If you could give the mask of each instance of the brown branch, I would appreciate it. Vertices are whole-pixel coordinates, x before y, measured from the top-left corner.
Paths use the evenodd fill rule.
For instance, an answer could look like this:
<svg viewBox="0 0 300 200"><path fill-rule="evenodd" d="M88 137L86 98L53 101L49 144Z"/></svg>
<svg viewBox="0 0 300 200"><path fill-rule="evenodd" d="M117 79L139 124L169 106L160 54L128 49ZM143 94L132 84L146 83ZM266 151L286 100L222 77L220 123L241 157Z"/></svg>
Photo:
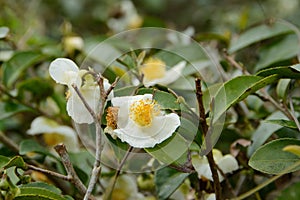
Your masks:
<svg viewBox="0 0 300 200"><path fill-rule="evenodd" d="M198 77L195 81L196 87L196 95L198 103L199 114L200 118L200 123L204 136L206 136L208 131L208 126L206 122L205 112L203 104L203 98L202 100L203 95L201 85L201 81ZM218 169L213 157L212 149L208 152L207 157L212 174L213 179L214 183L214 189L216 196L216 200L221 200L222 198L221 187L218 174Z"/></svg>
<svg viewBox="0 0 300 200"><path fill-rule="evenodd" d="M81 196L85 194L87 189L86 188L77 175L71 162L66 148L64 144L59 144L54 147L54 148L57 153L58 153L62 160L62 162L67 172L67 176L69 181L75 185L75 186L78 190ZM93 199L95 198L91 198L89 199Z"/></svg>
<svg viewBox="0 0 300 200"><path fill-rule="evenodd" d="M41 168L37 167L33 165L27 164L27 168L35 171L43 173L49 175L56 177L63 180L68 181L72 183L72 179L73 181L72 177L68 176L66 176L62 174L56 172Z"/></svg>
<svg viewBox="0 0 300 200"><path fill-rule="evenodd" d="M9 138L1 131L0 132L0 141L5 145L10 148L10 149L16 153L19 153L19 148L17 144Z"/></svg>

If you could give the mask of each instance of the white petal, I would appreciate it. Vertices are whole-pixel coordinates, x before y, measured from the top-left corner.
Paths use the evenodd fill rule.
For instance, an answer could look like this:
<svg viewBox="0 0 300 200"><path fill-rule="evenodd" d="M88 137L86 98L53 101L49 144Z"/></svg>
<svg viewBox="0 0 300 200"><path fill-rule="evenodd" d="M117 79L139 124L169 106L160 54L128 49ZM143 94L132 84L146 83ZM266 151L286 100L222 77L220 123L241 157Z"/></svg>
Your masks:
<svg viewBox="0 0 300 200"><path fill-rule="evenodd" d="M194 167L198 174L199 178L204 177L209 180L213 181L212 174L206 157L201 157L198 155L193 155L192 158L192 163Z"/></svg>
<svg viewBox="0 0 300 200"><path fill-rule="evenodd" d="M49 132L51 133L53 129L59 126L56 122L50 119L43 117L38 117L34 119L31 124L31 128L27 131L27 134L31 135L35 135Z"/></svg>
<svg viewBox="0 0 300 200"><path fill-rule="evenodd" d="M176 129L180 124L179 116L173 113L163 116L155 117L150 127L142 127L137 125L137 124L127 117L125 127L119 127L125 124L118 121L118 125L119 129L113 130L116 134L121 140L126 142L132 146L138 148L150 148L162 142L168 138L174 133Z"/></svg>
<svg viewBox="0 0 300 200"><path fill-rule="evenodd" d="M94 122L94 121L92 117L75 91L72 91L69 99L67 103L67 111L69 115L75 122L80 124L82 123L86 123L90 124ZM88 88L82 87L80 90L81 93L90 107L92 108L95 113L98 113L99 109L100 95L99 88L95 86L96 87L86 87Z"/></svg>
<svg viewBox="0 0 300 200"><path fill-rule="evenodd" d="M226 155L219 160L219 162L217 162L217 164L220 168L225 174L228 173L230 173L238 169L239 168L237 160L232 156L232 155L228 154ZM224 180L223 176L219 173L219 177L220 181Z"/></svg>
<svg viewBox="0 0 300 200"><path fill-rule="evenodd" d="M58 58L51 62L49 69L50 76L58 83L71 86L71 84L75 83L76 85L80 86L81 84L81 78L78 73L80 71L79 70L77 66L72 60L64 58Z"/></svg>
<svg viewBox="0 0 300 200"><path fill-rule="evenodd" d="M166 72L166 74L163 78L151 80L152 81L146 80L144 80L144 84L147 88L148 87L156 84L167 85L175 81L181 76L182 76L182 71L183 69L186 65L186 61L181 61Z"/></svg>
<svg viewBox="0 0 300 200"><path fill-rule="evenodd" d="M104 79L104 89L107 91L111 86L111 85L107 79ZM108 96L107 100L111 100L114 96L114 94L113 89Z"/></svg>

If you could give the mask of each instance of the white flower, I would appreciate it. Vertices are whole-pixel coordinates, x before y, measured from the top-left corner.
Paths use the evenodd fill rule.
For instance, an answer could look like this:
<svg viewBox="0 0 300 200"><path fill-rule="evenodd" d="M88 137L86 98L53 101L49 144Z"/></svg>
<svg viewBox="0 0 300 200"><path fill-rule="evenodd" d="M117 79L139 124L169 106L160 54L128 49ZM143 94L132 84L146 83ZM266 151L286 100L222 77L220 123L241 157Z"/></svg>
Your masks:
<svg viewBox="0 0 300 200"><path fill-rule="evenodd" d="M75 50L82 50L84 46L84 42L82 38L78 36L68 36L64 38L63 41L65 51L69 54L73 54Z"/></svg>
<svg viewBox="0 0 300 200"><path fill-rule="evenodd" d="M120 32L125 30L137 28L141 26L143 22L143 21L142 17L138 14L136 9L131 1L127 0L125 0L120 2L120 7L119 14L120 16L113 18L108 19L107 24L109 28L115 32Z"/></svg>
<svg viewBox="0 0 300 200"><path fill-rule="evenodd" d="M224 173L224 174L233 172L239 168L237 160L232 156L233 155L228 154L224 156L222 154L219 150L215 149L213 149L213 154L215 162L218 166ZM198 155L193 155L192 159L192 163L194 167L198 174L199 178L206 179L213 181L212 175L207 158L206 156L201 157ZM220 182L224 180L224 177L218 172Z"/></svg>
<svg viewBox="0 0 300 200"><path fill-rule="evenodd" d="M78 151L78 141L77 136L74 130L71 128L67 126L63 126L52 120L45 117L38 117L33 120L31 124L31 128L27 131L27 134L32 135L43 134L43 138L45 143L49 146L52 147L60 143L64 143L69 151L73 151L74 152Z"/></svg>
<svg viewBox="0 0 300 200"><path fill-rule="evenodd" d="M172 67L168 70L165 68L167 67L165 63L159 59L155 58L148 58L143 64L140 69L140 70L144 77L143 82L146 87L152 86L156 84L167 85L177 80L181 75L183 69L186 65L186 61L182 61L178 63L174 66Z"/></svg>
<svg viewBox="0 0 300 200"><path fill-rule="evenodd" d="M94 121L91 115L88 111L79 97L72 86L73 83L78 87L82 95L88 104L93 110L97 114L99 111L100 95L100 91L99 87L91 75L85 75L87 71L85 70L80 70L74 62L69 59L63 58L58 58L51 63L49 69L50 76L58 83L68 86L69 90L67 97L68 101L67 102L67 111L68 113L76 123L86 123L90 124ZM104 81L104 89L106 90L111 86L106 78ZM84 74L84 82L82 86L82 78ZM114 95L111 92L109 99Z"/></svg>
<svg viewBox="0 0 300 200"><path fill-rule="evenodd" d="M114 129L108 133L110 133L131 145L131 146L139 148L146 148L153 147L157 144L162 142L171 136L180 124L180 120L178 115L174 113L167 114L162 111L159 104L153 99L153 95L150 94L131 96L118 97L112 98L112 103L113 107L118 107L117 122L117 126L111 128ZM107 124L112 124L111 122Z"/></svg>

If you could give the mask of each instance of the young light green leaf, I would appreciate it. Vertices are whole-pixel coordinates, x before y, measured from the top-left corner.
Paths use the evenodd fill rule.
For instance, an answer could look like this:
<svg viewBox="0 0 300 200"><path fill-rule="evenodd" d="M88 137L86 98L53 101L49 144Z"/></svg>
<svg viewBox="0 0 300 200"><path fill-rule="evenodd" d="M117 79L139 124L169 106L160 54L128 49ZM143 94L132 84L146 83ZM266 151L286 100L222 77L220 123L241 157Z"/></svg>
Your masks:
<svg viewBox="0 0 300 200"><path fill-rule="evenodd" d="M292 153L297 156L300 157L300 145L289 145L285 147L284 146L283 151L286 151Z"/></svg>
<svg viewBox="0 0 300 200"><path fill-rule="evenodd" d="M299 157L289 152L283 151L283 148L289 145L300 145L300 140L288 138L283 138L285 139L280 139L272 141L264 145L257 149L251 157L249 161L249 165L253 168L261 172L269 174L279 174L284 172L287 173L295 171L300 169L300 165L295 168L287 171L284 171L288 169L288 168L300 160Z"/></svg>
<svg viewBox="0 0 300 200"><path fill-rule="evenodd" d="M0 39L1 39L5 38L8 34L9 32L9 28L7 27L3 26L1 27L0 28Z"/></svg>
<svg viewBox="0 0 300 200"><path fill-rule="evenodd" d="M2 68L3 80L3 84L7 86L7 87L11 87L23 72L28 68L32 66L42 60L44 57L41 53L29 51L25 51L27 52L19 52L15 54L12 58L3 64Z"/></svg>
<svg viewBox="0 0 300 200"><path fill-rule="evenodd" d="M272 45L262 49L259 54L260 56L259 62L256 64L255 69L257 71L265 67L267 67L274 63L281 61L283 61L294 57L299 53L300 49L299 43L298 39L296 35L288 35L288 36L279 42L277 43L272 44Z"/></svg>
<svg viewBox="0 0 300 200"><path fill-rule="evenodd" d="M4 169L8 169L8 168L12 167L16 166L15 167L24 169L24 171L27 167L27 166L22 157L20 156L16 156L11 159L9 161L5 166L3 166Z"/></svg>
<svg viewBox="0 0 300 200"><path fill-rule="evenodd" d="M10 159L7 157L0 155L0 170L5 166L6 166Z"/></svg>
<svg viewBox="0 0 300 200"><path fill-rule="evenodd" d="M177 171L177 170L167 167L157 170L155 174L155 184L157 189L158 199L161 200L168 199L168 198L183 182L189 175L189 173L182 173Z"/></svg>
<svg viewBox="0 0 300 200"><path fill-rule="evenodd" d="M269 38L279 35L288 33L293 31L288 27L283 24L279 23L275 23L271 25L268 25L264 24L250 29L240 35L240 37L232 41L228 51L230 54L259 41Z"/></svg>
<svg viewBox="0 0 300 200"><path fill-rule="evenodd" d="M299 67L300 69L300 64L295 64L297 65L287 66L283 66L275 67L264 69L256 73L256 76L261 76L265 77L276 74L281 78L287 78L300 79L300 72Z"/></svg>

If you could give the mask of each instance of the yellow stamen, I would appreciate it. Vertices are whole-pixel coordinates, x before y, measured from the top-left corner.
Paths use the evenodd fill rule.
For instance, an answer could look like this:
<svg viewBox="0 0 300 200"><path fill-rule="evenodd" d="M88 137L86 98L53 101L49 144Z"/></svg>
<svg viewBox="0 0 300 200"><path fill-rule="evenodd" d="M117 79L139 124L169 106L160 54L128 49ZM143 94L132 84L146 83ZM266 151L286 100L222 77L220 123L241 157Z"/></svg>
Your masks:
<svg viewBox="0 0 300 200"><path fill-rule="evenodd" d="M70 98L71 94L70 90L69 90L65 92L66 100L68 100Z"/></svg>
<svg viewBox="0 0 300 200"><path fill-rule="evenodd" d="M152 121L154 116L158 116L160 113L159 105L153 100L154 101L147 99L149 100L142 100L136 101L130 105L130 118L138 124L138 125L143 126L147 126L151 125Z"/></svg>
<svg viewBox="0 0 300 200"><path fill-rule="evenodd" d="M109 107L107 110L106 120L107 122L107 126L113 129L113 130L117 128L117 122L118 112L119 108L117 107Z"/></svg>
<svg viewBox="0 0 300 200"><path fill-rule="evenodd" d="M160 59L154 58L148 58L144 63L141 68L141 71L144 76L145 79L150 80L158 79L164 77L166 72L166 64L162 61Z"/></svg>
<svg viewBox="0 0 300 200"><path fill-rule="evenodd" d="M54 146L58 144L63 142L64 140L64 136L60 134L54 133L50 134L43 134L43 138L45 143L49 146Z"/></svg>

